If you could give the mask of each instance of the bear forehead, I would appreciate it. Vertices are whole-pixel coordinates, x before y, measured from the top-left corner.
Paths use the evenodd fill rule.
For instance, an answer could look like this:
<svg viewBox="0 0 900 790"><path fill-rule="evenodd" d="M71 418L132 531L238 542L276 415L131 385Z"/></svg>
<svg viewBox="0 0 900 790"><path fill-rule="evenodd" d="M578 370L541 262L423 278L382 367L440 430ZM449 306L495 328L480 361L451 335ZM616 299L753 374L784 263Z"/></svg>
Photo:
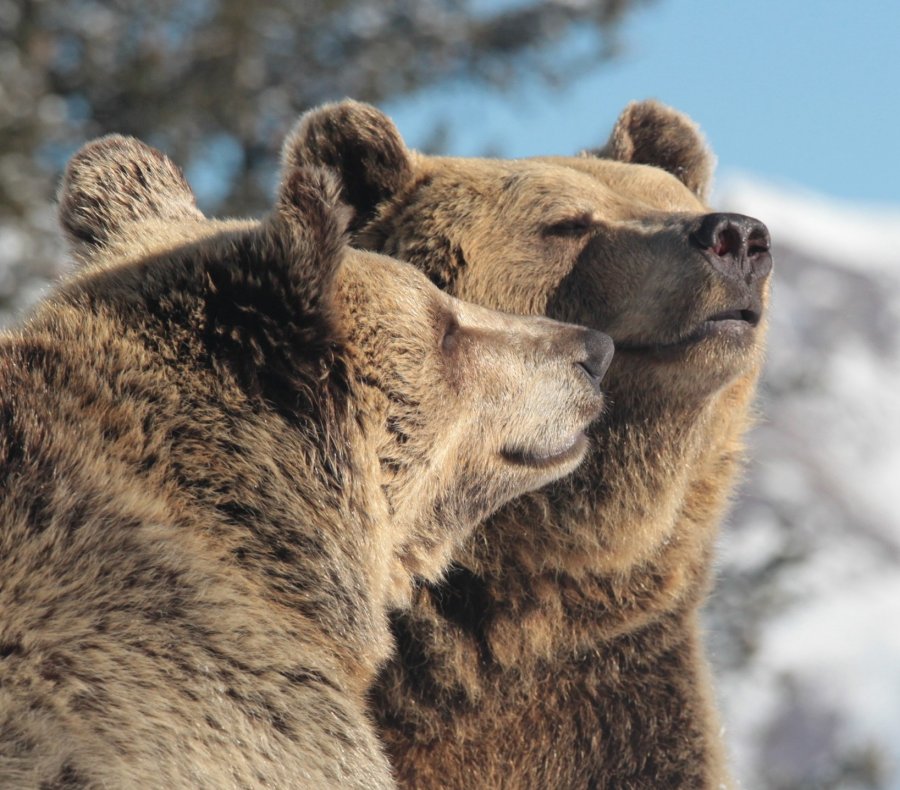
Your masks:
<svg viewBox="0 0 900 790"><path fill-rule="evenodd" d="M458 192L480 197L478 204L491 211L504 207L521 209L546 219L547 215L559 214L559 221L576 213L590 213L600 216L621 214L625 216L646 212L701 213L706 211L704 204L675 176L657 167L620 162L591 156L573 157L545 157L517 160L475 159L443 157L422 157L419 163L420 182L439 194ZM473 209L470 204L465 206L468 213ZM452 208L453 202L448 200L447 205Z"/></svg>
<svg viewBox="0 0 900 790"><path fill-rule="evenodd" d="M378 253L349 248L345 252L335 280L338 306L350 315L344 316L361 324L388 323L397 327L432 325L443 320L446 314L452 311L451 298L435 286L419 271L411 265Z"/></svg>
<svg viewBox="0 0 900 790"><path fill-rule="evenodd" d="M541 157L538 161L557 167L571 170L586 175L591 182L602 184L608 192L622 199L629 199L650 205L660 211L705 213L708 209L701 199L673 174L661 168L650 165L619 162L590 155L573 157Z"/></svg>

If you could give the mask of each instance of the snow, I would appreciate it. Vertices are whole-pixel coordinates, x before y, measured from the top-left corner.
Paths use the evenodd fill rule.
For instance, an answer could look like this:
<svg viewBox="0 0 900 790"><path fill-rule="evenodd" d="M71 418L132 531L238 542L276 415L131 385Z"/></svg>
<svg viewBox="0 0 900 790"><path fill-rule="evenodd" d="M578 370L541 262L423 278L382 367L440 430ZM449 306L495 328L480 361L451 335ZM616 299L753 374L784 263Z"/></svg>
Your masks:
<svg viewBox="0 0 900 790"><path fill-rule="evenodd" d="M761 388L762 421L750 436L748 476L721 540L718 583L707 616L728 742L745 788L900 788L900 369L900 207L859 207L739 176L727 179L714 204L721 209L752 214L770 225L776 262L770 317L769 357Z"/></svg>

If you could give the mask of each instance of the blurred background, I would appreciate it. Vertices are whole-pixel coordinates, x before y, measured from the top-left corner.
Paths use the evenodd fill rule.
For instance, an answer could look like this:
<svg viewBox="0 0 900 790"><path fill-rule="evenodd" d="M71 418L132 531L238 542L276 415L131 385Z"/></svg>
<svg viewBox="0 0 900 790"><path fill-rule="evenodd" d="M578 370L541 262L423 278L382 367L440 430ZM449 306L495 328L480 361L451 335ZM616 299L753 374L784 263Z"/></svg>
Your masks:
<svg viewBox="0 0 900 790"><path fill-rule="evenodd" d="M381 1L168 0L0 0L0 324L14 320L65 266L55 220L54 190L66 158L86 140L111 131L133 134L164 150L184 167L205 212L259 214L270 201L280 140L300 112L323 101L349 96L376 103L393 116L411 147L449 154L519 156L572 152L604 142L618 113L631 99L656 97L688 113L702 126L720 162L713 206L758 216L772 229L776 260L768 363L761 389L759 424L750 437L751 462L722 535L717 585L706 620L728 740L739 777L746 788L900 788L900 295L900 46L900 3L882 2L659 0L420 0Z"/></svg>

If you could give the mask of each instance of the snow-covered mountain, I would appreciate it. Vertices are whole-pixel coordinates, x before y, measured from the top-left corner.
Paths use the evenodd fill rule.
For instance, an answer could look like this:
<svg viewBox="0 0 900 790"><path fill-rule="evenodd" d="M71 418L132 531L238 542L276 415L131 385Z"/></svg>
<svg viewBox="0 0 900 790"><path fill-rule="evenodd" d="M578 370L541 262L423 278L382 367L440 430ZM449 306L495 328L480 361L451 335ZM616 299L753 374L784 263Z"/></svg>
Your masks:
<svg viewBox="0 0 900 790"><path fill-rule="evenodd" d="M813 195L767 186L746 178L732 178L721 191L716 206L762 218L771 228L776 267L771 308L768 361L761 391L759 424L751 436L748 473L721 539L719 581L707 617L727 732L739 773L746 788L900 788L900 211L840 204Z"/></svg>

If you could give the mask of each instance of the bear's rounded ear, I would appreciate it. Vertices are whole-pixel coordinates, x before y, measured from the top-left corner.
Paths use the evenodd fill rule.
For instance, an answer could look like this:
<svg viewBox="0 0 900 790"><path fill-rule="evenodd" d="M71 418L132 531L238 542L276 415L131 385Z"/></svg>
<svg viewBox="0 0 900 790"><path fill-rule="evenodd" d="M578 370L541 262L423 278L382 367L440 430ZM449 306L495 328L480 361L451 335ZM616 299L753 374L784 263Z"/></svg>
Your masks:
<svg viewBox="0 0 900 790"><path fill-rule="evenodd" d="M202 219L203 215L196 206L195 198L180 169L166 156L157 150L133 138L117 135L110 135L90 142L77 151L66 167L58 194L60 223L77 257L86 262L114 236L119 234L130 225L153 218L167 220Z"/></svg>
<svg viewBox="0 0 900 790"><path fill-rule="evenodd" d="M606 145L601 149L589 152L594 155L623 162L656 166L673 174L705 202L708 195L715 166L715 159L697 125L685 115L657 101L646 100L629 104L621 114Z"/></svg>
<svg viewBox="0 0 900 790"><path fill-rule="evenodd" d="M298 307L309 312L326 301L334 276L343 259L348 242L347 231L352 212L341 200L340 186L333 174L322 168L298 166L287 168L283 173L274 210L263 226L267 246L278 258L278 264L287 272L293 293L303 302Z"/></svg>
<svg viewBox="0 0 900 790"><path fill-rule="evenodd" d="M317 165L329 168L339 178L343 200L354 209L352 230L360 228L373 217L379 205L392 197L413 178L413 169L410 153L391 119L372 105L350 100L324 105L303 114L283 145L282 164L285 169L301 165Z"/></svg>

